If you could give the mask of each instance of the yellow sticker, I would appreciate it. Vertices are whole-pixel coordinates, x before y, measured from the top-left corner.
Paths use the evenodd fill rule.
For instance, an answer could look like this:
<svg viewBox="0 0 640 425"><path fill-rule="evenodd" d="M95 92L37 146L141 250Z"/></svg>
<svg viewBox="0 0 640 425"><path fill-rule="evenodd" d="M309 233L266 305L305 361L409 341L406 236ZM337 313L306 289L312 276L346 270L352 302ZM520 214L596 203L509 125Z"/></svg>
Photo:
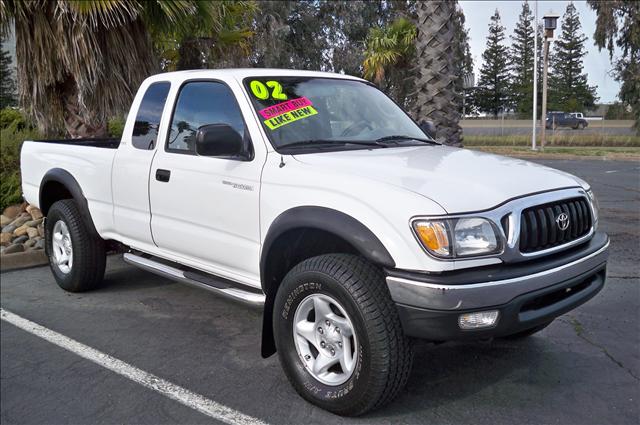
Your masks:
<svg viewBox="0 0 640 425"><path fill-rule="evenodd" d="M317 114L318 112L311 106L306 106L301 108L293 110L269 119L264 121L264 124L272 130L274 130L283 126L304 118L306 118Z"/></svg>
<svg viewBox="0 0 640 425"><path fill-rule="evenodd" d="M288 99L287 95L283 93L283 88L281 84L276 81L267 81L266 85L260 81L256 80L250 81L250 88L252 92L255 97L261 100L266 100L270 98L277 100L286 100ZM272 89L271 93L269 92L269 88Z"/></svg>

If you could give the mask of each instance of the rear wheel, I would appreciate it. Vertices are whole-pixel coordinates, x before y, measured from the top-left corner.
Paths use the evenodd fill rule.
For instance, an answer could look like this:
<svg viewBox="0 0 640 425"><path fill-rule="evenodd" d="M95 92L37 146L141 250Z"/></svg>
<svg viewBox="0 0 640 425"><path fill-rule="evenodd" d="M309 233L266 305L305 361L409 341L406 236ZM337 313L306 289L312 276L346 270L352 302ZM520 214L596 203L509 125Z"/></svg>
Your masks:
<svg viewBox="0 0 640 425"><path fill-rule="evenodd" d="M581 122L581 123L578 124L578 129L583 130L585 129L585 124Z"/></svg>
<svg viewBox="0 0 640 425"><path fill-rule="evenodd" d="M80 292L92 289L101 283L104 275L106 261L105 242L93 231L88 229L82 218L75 201L68 199L55 202L51 207L47 215L45 233L46 251L55 280L62 289L72 292Z"/></svg>
<svg viewBox="0 0 640 425"><path fill-rule="evenodd" d="M287 377L300 395L313 404L337 414L352 416L359 415L391 401L405 385L411 368L412 354L409 340L404 336L396 308L391 298L380 270L360 257L342 254L328 254L305 260L288 273L277 293L274 308L274 334L280 360Z"/></svg>

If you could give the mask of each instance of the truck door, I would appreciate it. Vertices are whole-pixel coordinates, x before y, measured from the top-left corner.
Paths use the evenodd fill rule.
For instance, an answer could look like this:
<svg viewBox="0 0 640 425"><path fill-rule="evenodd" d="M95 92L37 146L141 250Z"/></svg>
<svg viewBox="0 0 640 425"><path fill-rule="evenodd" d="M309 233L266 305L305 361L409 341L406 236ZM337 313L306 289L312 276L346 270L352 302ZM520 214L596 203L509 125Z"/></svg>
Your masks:
<svg viewBox="0 0 640 425"><path fill-rule="evenodd" d="M146 87L142 86L133 102L129 118L123 134L121 142L115 157L112 172L113 209L115 230L120 235L119 239L130 246L143 249L147 246L153 246L150 224L151 218L149 200L149 175L156 144L163 138L160 123L169 90L172 85L168 82L153 82ZM135 121L131 120L135 115Z"/></svg>
<svg viewBox="0 0 640 425"><path fill-rule="evenodd" d="M259 201L260 177L264 159L264 154L249 161L245 160L197 155L195 149L195 134L201 126L211 124L227 124L246 138L247 128L233 90L223 82L198 80L185 82L178 92L166 139L158 149L152 165L150 182L151 224L154 241L160 249L184 263L230 278L237 278L241 281L259 276Z"/></svg>

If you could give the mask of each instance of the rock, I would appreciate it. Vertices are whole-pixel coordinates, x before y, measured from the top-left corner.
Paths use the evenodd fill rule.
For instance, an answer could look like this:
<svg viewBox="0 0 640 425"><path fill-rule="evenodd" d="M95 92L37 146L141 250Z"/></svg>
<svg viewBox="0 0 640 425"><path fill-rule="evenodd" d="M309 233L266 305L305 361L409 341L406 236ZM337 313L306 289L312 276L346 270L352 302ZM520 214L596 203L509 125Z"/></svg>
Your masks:
<svg viewBox="0 0 640 425"><path fill-rule="evenodd" d="M27 234L30 239L33 238L37 237L39 234L37 229L32 227L28 228L27 229Z"/></svg>
<svg viewBox="0 0 640 425"><path fill-rule="evenodd" d="M41 224L37 226L37 231L38 229L39 235L40 237L44 237L45 233L44 232L44 226L45 225Z"/></svg>
<svg viewBox="0 0 640 425"><path fill-rule="evenodd" d="M4 249L3 254L10 254L15 253L24 252L24 246L21 244L17 243L9 246Z"/></svg>
<svg viewBox="0 0 640 425"><path fill-rule="evenodd" d="M5 246L9 245L10 244L13 237L12 233L6 233L2 232L4 233L0 233L0 245Z"/></svg>
<svg viewBox="0 0 640 425"><path fill-rule="evenodd" d="M24 210L21 205L13 205L7 207L3 210L2 214L10 219L14 219Z"/></svg>
<svg viewBox="0 0 640 425"><path fill-rule="evenodd" d="M20 244L24 243L29 239L27 235L22 235L24 236L20 236L13 240L13 243L16 244Z"/></svg>
<svg viewBox="0 0 640 425"><path fill-rule="evenodd" d="M3 227L2 229L2 233L13 233L13 232L17 227L11 224L8 225Z"/></svg>
<svg viewBox="0 0 640 425"><path fill-rule="evenodd" d="M0 226L3 227L11 223L12 219L4 215L0 215Z"/></svg>
<svg viewBox="0 0 640 425"><path fill-rule="evenodd" d="M42 223L43 221L42 217L41 219L33 220L28 221L25 223L24 224L29 227L35 227Z"/></svg>
<svg viewBox="0 0 640 425"><path fill-rule="evenodd" d="M42 213L39 209L34 207L30 212L29 212L32 219L35 220L40 220L43 218L43 214Z"/></svg>
<svg viewBox="0 0 640 425"><path fill-rule="evenodd" d="M24 243L24 247L27 249L28 249L36 245L37 241L33 239L29 239Z"/></svg>
<svg viewBox="0 0 640 425"><path fill-rule="evenodd" d="M45 240L43 239L41 239L37 241L35 247L34 245L34 249L44 249L45 245Z"/></svg>
<svg viewBox="0 0 640 425"><path fill-rule="evenodd" d="M13 231L14 236L22 236L27 234L28 225L27 227L26 224L23 224L23 225L14 230L14 233Z"/></svg>
<svg viewBox="0 0 640 425"><path fill-rule="evenodd" d="M27 214L26 217L22 216L20 216L13 221L10 225L12 225L18 228L27 222L31 220L31 216Z"/></svg>

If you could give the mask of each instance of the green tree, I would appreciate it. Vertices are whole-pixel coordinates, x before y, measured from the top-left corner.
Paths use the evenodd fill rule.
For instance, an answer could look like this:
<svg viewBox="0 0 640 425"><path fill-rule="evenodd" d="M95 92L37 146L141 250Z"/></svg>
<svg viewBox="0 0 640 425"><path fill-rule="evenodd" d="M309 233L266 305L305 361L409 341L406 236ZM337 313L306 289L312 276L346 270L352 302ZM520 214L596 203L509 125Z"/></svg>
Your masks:
<svg viewBox="0 0 640 425"><path fill-rule="evenodd" d="M9 52L3 49L0 49L0 110L9 106L15 106L17 101L16 96L16 84L12 69L12 61Z"/></svg>
<svg viewBox="0 0 640 425"><path fill-rule="evenodd" d="M192 34L195 24L216 28L220 27L221 2L198 2L194 0L154 0L142 2L136 0L110 1L95 0L87 1L61 0L57 1L35 0L30 1L0 0L0 20L2 32L6 34L11 25L15 24L17 63L20 102L44 134L51 135L66 132L72 137L100 136L106 133L107 118L126 112L139 84L144 78L158 70L158 59L154 52L152 36L160 34Z"/></svg>
<svg viewBox="0 0 640 425"><path fill-rule="evenodd" d="M465 25L466 20L462 8L458 6L455 13L453 22L454 26L454 66L456 78L455 85L455 89L460 95L455 98L458 105L458 110L461 114L465 108L467 113L473 109L473 87L465 87L465 84L469 85L472 82L474 61L471 53L469 33Z"/></svg>
<svg viewBox="0 0 640 425"><path fill-rule="evenodd" d="M432 120L436 126L438 139L447 144L458 145L462 143L462 133L459 123L460 115L458 110L459 100L459 95L456 91L456 82L457 78L456 69L455 26L454 22L457 11L457 2L451 1L441 2L421 1L416 4L417 26L416 48L415 87L415 99L411 109L412 116L418 120Z"/></svg>
<svg viewBox="0 0 640 425"><path fill-rule="evenodd" d="M512 36L511 35L512 43L510 54L511 86L511 101L517 112L520 116L525 117L531 116L533 105L533 82L534 60L534 39L535 35L533 17L528 2L525 1L522 5L522 10Z"/></svg>
<svg viewBox="0 0 640 425"><path fill-rule="evenodd" d="M487 38L487 47L482 55L483 63L480 71L480 75L476 97L476 102L480 110L491 114L497 117L500 112L505 110L509 104L509 89L508 48L503 44L505 27L501 25L501 19L497 8L489 25L489 34Z"/></svg>
<svg viewBox="0 0 640 425"><path fill-rule="evenodd" d="M618 96L623 103L631 108L636 121L635 126L636 130L640 135L640 2L633 0L612 0L604 2L600 1L588 0L588 4L597 13L596 28L594 35L595 43L600 49L607 47L610 55L610 59L614 65L613 75L616 80L622 83ZM622 55L614 60L614 48L616 44L622 51Z"/></svg>
<svg viewBox="0 0 640 425"><path fill-rule="evenodd" d="M583 58L586 54L585 42L587 38L582 32L578 12L571 2L567 7L562 20L561 33L557 40L553 43L554 49L551 59L552 73L549 86L549 110L563 110L569 112L577 111L582 112L586 109L594 106L597 99L595 86L589 86L587 74L583 72Z"/></svg>

